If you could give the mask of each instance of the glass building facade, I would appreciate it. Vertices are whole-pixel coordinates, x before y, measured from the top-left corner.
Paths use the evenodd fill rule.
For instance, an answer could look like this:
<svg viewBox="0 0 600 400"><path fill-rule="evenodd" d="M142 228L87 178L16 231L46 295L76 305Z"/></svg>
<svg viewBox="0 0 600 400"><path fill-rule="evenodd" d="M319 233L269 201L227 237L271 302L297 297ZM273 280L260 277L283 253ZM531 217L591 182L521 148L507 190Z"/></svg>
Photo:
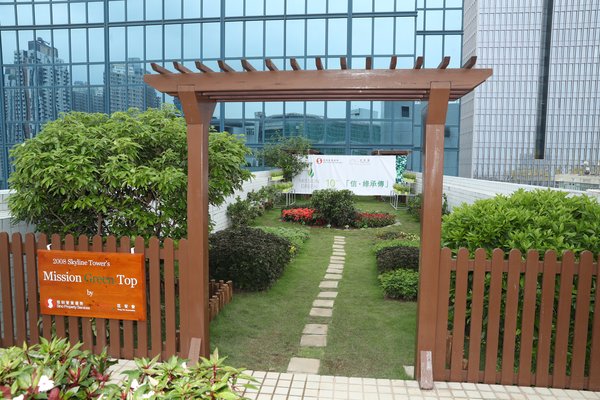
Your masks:
<svg viewBox="0 0 600 400"><path fill-rule="evenodd" d="M548 186L557 186L557 174L600 173L600 0L464 0L464 38L463 59L477 54L479 67L493 68L494 74L486 83L462 99L461 122L460 176ZM543 139L539 142L544 153L544 159L536 159L536 139Z"/></svg>
<svg viewBox="0 0 600 400"><path fill-rule="evenodd" d="M373 68L387 68L392 55L398 55L398 68L412 68L417 56L425 56L425 67L436 68L443 56L451 56L451 67L459 67L462 47L462 0L80 0L0 0L0 61L2 72L0 85L0 188L6 188L10 167L8 152L11 147L37 134L44 123L67 111L110 112L136 107L142 109L175 102L172 97L163 95L143 84L143 75L149 71L151 61L170 68L173 60L193 69L195 59L218 71L219 58L241 71L239 60L246 57L257 69L264 69L263 59L271 58L279 69L290 69L289 58L296 58L303 69L316 69L313 57L322 57L325 69L340 69L339 57L346 57L350 68L364 68L366 57L373 57ZM276 135L303 135L311 139L314 148L325 154L367 154L376 149L412 150L408 167L419 172L421 168L421 110L424 105L418 102L353 102L226 103L217 105L213 121L215 128L243 135L250 147L260 147ZM460 104L450 104L446 134L445 174L458 174L459 124Z"/></svg>

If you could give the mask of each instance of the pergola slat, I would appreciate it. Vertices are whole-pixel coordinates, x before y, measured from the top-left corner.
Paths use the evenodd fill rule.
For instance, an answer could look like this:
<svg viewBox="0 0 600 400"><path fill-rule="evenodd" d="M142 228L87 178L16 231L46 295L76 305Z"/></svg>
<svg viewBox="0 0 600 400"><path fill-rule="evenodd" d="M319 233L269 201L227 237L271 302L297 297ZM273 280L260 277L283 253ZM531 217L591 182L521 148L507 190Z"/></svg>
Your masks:
<svg viewBox="0 0 600 400"><path fill-rule="evenodd" d="M198 70L204 73L214 72L214 70L213 70L201 62L199 61L195 61L195 65Z"/></svg>
<svg viewBox="0 0 600 400"><path fill-rule="evenodd" d="M316 57L315 59L315 63L317 70L321 70L325 69L323 67L322 61L320 57Z"/></svg>
<svg viewBox="0 0 600 400"><path fill-rule="evenodd" d="M372 57L366 57L365 64L365 69L370 70L372 69Z"/></svg>
<svg viewBox="0 0 600 400"><path fill-rule="evenodd" d="M174 67L178 72L183 73L193 73L192 71L178 62L174 61L173 64Z"/></svg>
<svg viewBox="0 0 600 400"><path fill-rule="evenodd" d="M172 74L172 72L161 66L155 63L151 63L151 68L156 72L160 74Z"/></svg>
<svg viewBox="0 0 600 400"><path fill-rule="evenodd" d="M390 62L389 69L392 70L396 69L397 63L397 56L392 56L390 60Z"/></svg>
<svg viewBox="0 0 600 400"><path fill-rule="evenodd" d="M477 56L471 56L464 64L462 67L464 69L472 69L475 65L477 60Z"/></svg>
<svg viewBox="0 0 600 400"><path fill-rule="evenodd" d="M414 67L414 69L421 69L424 63L424 58L422 56L418 56L420 57L417 57Z"/></svg>
<svg viewBox="0 0 600 400"><path fill-rule="evenodd" d="M243 69L248 72L252 72L257 71L247 59L242 59L241 62Z"/></svg>
<svg viewBox="0 0 600 400"><path fill-rule="evenodd" d="M340 66L342 70L346 70L348 68L347 66L347 62L346 57L340 57Z"/></svg>
<svg viewBox="0 0 600 400"><path fill-rule="evenodd" d="M235 70L224 61L222 60L218 60L218 64L220 68L223 72L236 72Z"/></svg>
<svg viewBox="0 0 600 400"><path fill-rule="evenodd" d="M279 70L276 66L271 59L265 59L265 64L270 71L279 71Z"/></svg>
<svg viewBox="0 0 600 400"><path fill-rule="evenodd" d="M297 58L290 58L290 64L293 70L296 71L301 70L301 69L296 59Z"/></svg>
<svg viewBox="0 0 600 400"><path fill-rule="evenodd" d="M446 69L448 66L450 62L450 56L445 56L441 62L438 66L438 69Z"/></svg>

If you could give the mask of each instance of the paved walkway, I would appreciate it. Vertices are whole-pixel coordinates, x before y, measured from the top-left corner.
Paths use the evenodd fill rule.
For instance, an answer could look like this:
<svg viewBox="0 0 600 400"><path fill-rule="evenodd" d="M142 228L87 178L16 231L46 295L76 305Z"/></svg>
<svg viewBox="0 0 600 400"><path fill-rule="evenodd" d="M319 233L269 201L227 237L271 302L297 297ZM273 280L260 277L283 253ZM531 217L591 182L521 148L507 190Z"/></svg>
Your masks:
<svg viewBox="0 0 600 400"><path fill-rule="evenodd" d="M258 381L254 384L259 390L247 390L243 396L253 400L414 400L485 399L528 400L553 400L600 399L600 392L494 385L462 383L435 382L435 390L427 391L420 390L416 381L316 375L312 374L292 373L282 373L258 371L246 371ZM123 378L121 372L130 369L134 369L133 361L120 359L118 364L112 367L114 374L113 382Z"/></svg>
<svg viewBox="0 0 600 400"><path fill-rule="evenodd" d="M333 314L333 309L336 297L339 283L341 281L345 262L345 236L334 236L334 242L332 248L332 255L325 275L319 286L320 292L314 302L309 314L311 322L305 325L300 343L300 347L314 347L321 348L326 347L327 341L328 325ZM287 368L287 373L295 373L318 374L320 366L320 360L315 358L292 357Z"/></svg>

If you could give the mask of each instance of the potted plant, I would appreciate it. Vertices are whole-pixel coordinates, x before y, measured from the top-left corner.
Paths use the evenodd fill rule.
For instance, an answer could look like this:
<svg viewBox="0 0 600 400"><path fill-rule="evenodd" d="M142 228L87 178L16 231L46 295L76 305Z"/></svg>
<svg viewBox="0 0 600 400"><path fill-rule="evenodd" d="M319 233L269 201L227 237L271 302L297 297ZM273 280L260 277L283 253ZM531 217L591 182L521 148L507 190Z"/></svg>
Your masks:
<svg viewBox="0 0 600 400"><path fill-rule="evenodd" d="M415 183L416 181L416 174L413 172L407 171L402 174L404 182L409 183Z"/></svg>
<svg viewBox="0 0 600 400"><path fill-rule="evenodd" d="M274 170L270 172L271 181L279 181L283 180L283 171L281 170Z"/></svg>
<svg viewBox="0 0 600 400"><path fill-rule="evenodd" d="M399 183L395 183L393 186L394 191L399 195L405 195L409 193L410 193L410 186Z"/></svg>
<svg viewBox="0 0 600 400"><path fill-rule="evenodd" d="M283 193L286 193L290 191L293 187L293 184L294 183L285 181L286 182L281 182L274 185L274 187L278 190Z"/></svg>

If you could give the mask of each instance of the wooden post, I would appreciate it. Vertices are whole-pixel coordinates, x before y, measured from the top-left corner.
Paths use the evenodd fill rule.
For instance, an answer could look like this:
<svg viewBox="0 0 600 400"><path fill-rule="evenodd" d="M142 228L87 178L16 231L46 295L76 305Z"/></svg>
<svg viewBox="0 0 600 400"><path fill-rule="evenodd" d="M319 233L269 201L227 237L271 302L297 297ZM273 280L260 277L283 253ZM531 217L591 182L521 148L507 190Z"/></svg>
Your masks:
<svg viewBox="0 0 600 400"><path fill-rule="evenodd" d="M178 90L178 96L181 102L187 125L188 168L187 210L188 254L189 267L198 272L193 272L188 275L189 279L183 282L187 298L184 300L189 302L187 315L181 315L188 321L185 325L189 331L185 337L197 338L201 339L200 354L205 357L209 356L210 351L209 328L209 310L208 306L209 296L208 263L208 137L211 119L216 103L197 100L194 85L179 85ZM182 343L182 349L185 355L185 349L190 347L190 343Z"/></svg>
<svg viewBox="0 0 600 400"><path fill-rule="evenodd" d="M450 90L450 82L432 82L430 95L425 117L424 138L423 194L421 222L421 245L419 270L418 315L415 369L416 378L423 389L428 387L421 384L421 352L431 352L434 361L437 357L444 357L444 354L436 354L434 350L436 333L436 324L438 297L438 282L440 255L441 229L441 215L443 183L444 151L444 133ZM440 379L435 370L433 379Z"/></svg>

